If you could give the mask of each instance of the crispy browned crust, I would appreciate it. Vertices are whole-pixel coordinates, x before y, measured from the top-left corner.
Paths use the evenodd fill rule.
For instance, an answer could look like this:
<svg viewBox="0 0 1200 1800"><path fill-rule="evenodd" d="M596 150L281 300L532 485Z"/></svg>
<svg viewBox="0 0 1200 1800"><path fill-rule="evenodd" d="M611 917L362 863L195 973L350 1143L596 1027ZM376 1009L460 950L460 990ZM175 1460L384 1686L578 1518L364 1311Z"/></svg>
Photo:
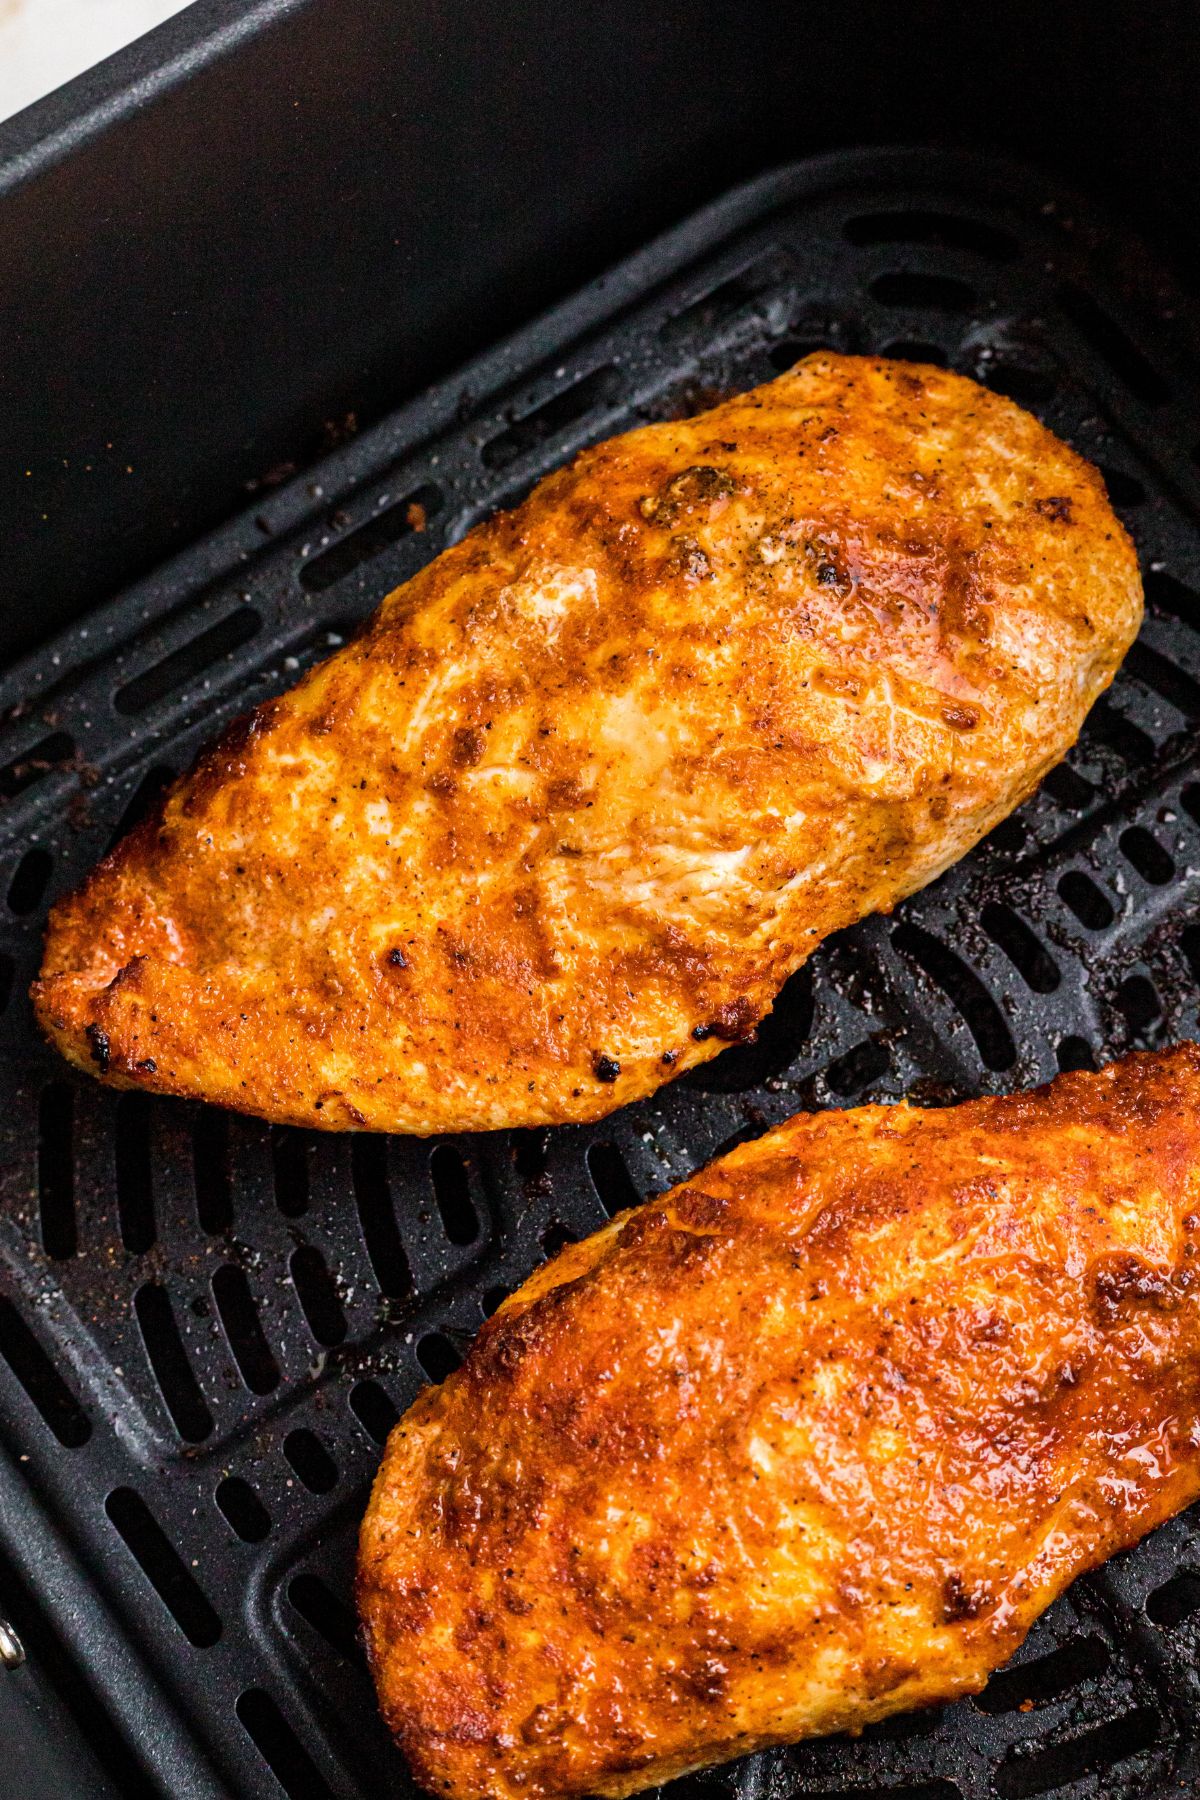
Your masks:
<svg viewBox="0 0 1200 1800"><path fill-rule="evenodd" d="M460 1371L421 1397L391 1435L360 1538L359 1603L383 1710L422 1783L457 1800L628 1793L715 1760L978 1690L1070 1580L1200 1496L1200 1047L1189 1044L1023 1094L936 1111L878 1107L798 1117L546 1264L485 1326Z"/></svg>
<svg viewBox="0 0 1200 1800"><path fill-rule="evenodd" d="M820 354L768 385L690 421L651 426L598 446L541 484L520 508L481 527L385 601L368 632L232 732L51 918L36 1012L67 1058L114 1082L204 1097L274 1119L417 1132L593 1118L645 1093L749 1031L822 936L926 883L1020 801L1066 750L1137 630L1142 602L1135 557L1095 471L1013 403L938 369Z"/></svg>

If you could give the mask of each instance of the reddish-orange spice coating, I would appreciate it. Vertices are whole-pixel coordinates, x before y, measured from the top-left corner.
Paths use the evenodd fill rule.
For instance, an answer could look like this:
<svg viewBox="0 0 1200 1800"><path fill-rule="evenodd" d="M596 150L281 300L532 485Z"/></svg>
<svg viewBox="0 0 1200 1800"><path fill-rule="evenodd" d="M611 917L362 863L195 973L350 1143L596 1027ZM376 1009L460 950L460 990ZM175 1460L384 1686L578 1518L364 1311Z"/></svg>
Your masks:
<svg viewBox="0 0 1200 1800"><path fill-rule="evenodd" d="M52 917L35 1002L42 1025L71 1061L115 1083L191 1095L288 1122L422 1133L597 1118L747 1035L822 937L928 882L1025 796L1068 748L1138 628L1142 602L1135 555L1094 470L1013 403L942 369L819 354L770 384L694 419L646 427L587 451L510 513L481 526L386 600L366 633L232 732Z"/></svg>
<svg viewBox="0 0 1200 1800"><path fill-rule="evenodd" d="M546 1264L485 1326L461 1370L420 1398L391 1436L362 1531L359 1595L382 1707L422 1783L457 1800L625 1793L767 1744L860 1726L897 1710L974 1691L1013 1652L1033 1620L1074 1577L1200 1496L1200 1047L1188 1044L1024 1094L933 1111L874 1107L796 1118Z"/></svg>

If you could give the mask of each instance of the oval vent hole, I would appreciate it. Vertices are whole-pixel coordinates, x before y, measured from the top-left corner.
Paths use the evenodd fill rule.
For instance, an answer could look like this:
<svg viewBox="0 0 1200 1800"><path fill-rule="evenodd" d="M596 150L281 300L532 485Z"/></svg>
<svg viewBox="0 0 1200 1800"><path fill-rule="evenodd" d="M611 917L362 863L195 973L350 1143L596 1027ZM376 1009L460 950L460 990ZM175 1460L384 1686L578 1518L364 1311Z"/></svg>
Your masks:
<svg viewBox="0 0 1200 1800"><path fill-rule="evenodd" d="M1027 1703L1046 1704L1084 1683L1100 1679L1108 1669L1111 1659L1108 1646L1096 1635L1085 1635L1074 1639L1054 1651L994 1674L973 1703L986 1713L996 1715L1029 1709Z"/></svg>
<svg viewBox="0 0 1200 1800"><path fill-rule="evenodd" d="M462 1359L456 1348L445 1334L436 1331L425 1334L417 1343L416 1354L421 1367L432 1383L440 1383L459 1367Z"/></svg>
<svg viewBox="0 0 1200 1800"><path fill-rule="evenodd" d="M519 1176L526 1182L538 1181L545 1176L547 1165L548 1133L542 1128L521 1128L511 1132L510 1141L514 1165Z"/></svg>
<svg viewBox="0 0 1200 1800"><path fill-rule="evenodd" d="M110 852L133 828L149 816L175 777L173 769L166 765L156 764L145 772L126 805L108 842L107 848Z"/></svg>
<svg viewBox="0 0 1200 1800"><path fill-rule="evenodd" d="M885 306L919 310L967 312L975 305L975 293L968 283L951 276L911 271L895 271L882 274L871 282L869 290L873 298Z"/></svg>
<svg viewBox="0 0 1200 1800"><path fill-rule="evenodd" d="M709 334L788 276L792 263L783 251L773 249L698 297L694 298L664 322L660 329L660 337L668 344L690 335L694 328Z"/></svg>
<svg viewBox="0 0 1200 1800"><path fill-rule="evenodd" d="M897 360L946 368L950 358L941 346L928 341L912 339L897 339L889 342L881 347L879 352L881 356Z"/></svg>
<svg viewBox="0 0 1200 1800"><path fill-rule="evenodd" d="M1014 363L990 359L981 366L981 377L989 389L1026 407L1031 407L1044 404L1053 397L1057 386L1055 379L1047 372Z"/></svg>
<svg viewBox="0 0 1200 1800"><path fill-rule="evenodd" d="M328 1348L342 1343L347 1335L347 1322L335 1283L322 1254L315 1246L305 1245L297 1248L289 1259L289 1271L309 1329L317 1343Z"/></svg>
<svg viewBox="0 0 1200 1800"><path fill-rule="evenodd" d="M39 1096L38 1129L38 1174L40 1230L43 1248L48 1256L56 1260L69 1260L77 1251L77 1229L74 1189L74 1092L64 1081L48 1083Z"/></svg>
<svg viewBox="0 0 1200 1800"><path fill-rule="evenodd" d="M1098 464L1099 469L1106 487L1111 504L1117 508L1132 508L1143 504L1146 499L1146 492L1141 482L1128 472L1105 464Z"/></svg>
<svg viewBox="0 0 1200 1800"><path fill-rule="evenodd" d="M1149 1748L1157 1739L1159 1728L1157 1716L1150 1708L1141 1708L1067 1740L1022 1754L1020 1749L1011 1750L994 1776L994 1791L999 1800L1031 1800L1032 1796L1048 1793L1063 1786L1081 1783L1088 1776L1102 1772Z"/></svg>
<svg viewBox="0 0 1200 1800"><path fill-rule="evenodd" d="M1200 682L1163 654L1144 642L1136 641L1126 654L1123 672L1166 701L1190 721L1200 720Z"/></svg>
<svg viewBox="0 0 1200 1800"><path fill-rule="evenodd" d="M293 1218L302 1216L308 1209L310 1198L310 1182L309 1159L312 1147L310 1134L294 1126L271 1126L270 1133L275 1203L283 1216Z"/></svg>
<svg viewBox="0 0 1200 1800"><path fill-rule="evenodd" d="M91 1423L48 1356L9 1300L0 1294L0 1354L47 1426L64 1448L82 1447L91 1437Z"/></svg>
<svg viewBox="0 0 1200 1800"><path fill-rule="evenodd" d="M489 469L502 469L545 441L559 434L594 410L605 407L618 396L621 386L619 373L614 365L607 365L591 372L534 408L486 442L481 451L481 459Z"/></svg>
<svg viewBox="0 0 1200 1800"><path fill-rule="evenodd" d="M1132 1036L1141 1035L1161 1014L1161 1005L1154 987L1146 976L1136 974L1127 978L1117 990L1116 1001Z"/></svg>
<svg viewBox="0 0 1200 1800"><path fill-rule="evenodd" d="M1151 1593L1145 1604L1146 1613L1153 1623L1161 1628L1173 1629L1190 1617L1200 1612L1200 1574L1187 1570L1179 1573Z"/></svg>
<svg viewBox="0 0 1200 1800"><path fill-rule="evenodd" d="M876 1040L868 1038L831 1065L826 1072L826 1083L832 1092L842 1098L861 1092L888 1072L891 1063L886 1048Z"/></svg>
<svg viewBox="0 0 1200 1800"><path fill-rule="evenodd" d="M55 732L38 742L23 756L0 768L0 799L12 799L47 775L69 763L75 754L75 743L65 732Z"/></svg>
<svg viewBox="0 0 1200 1800"><path fill-rule="evenodd" d="M1148 884L1161 886L1170 882L1176 873L1173 860L1148 830L1140 826L1131 826L1120 834L1119 843L1120 851Z"/></svg>
<svg viewBox="0 0 1200 1800"><path fill-rule="evenodd" d="M1030 926L1012 909L998 902L990 902L982 909L981 922L986 933L1003 951L1032 992L1043 994L1051 993L1059 986L1061 977L1057 965Z"/></svg>
<svg viewBox="0 0 1200 1800"><path fill-rule="evenodd" d="M271 1520L262 1502L251 1486L241 1478L230 1476L220 1482L215 1493L216 1504L235 1534L245 1543L258 1543L265 1540L271 1530Z"/></svg>
<svg viewBox="0 0 1200 1800"><path fill-rule="evenodd" d="M924 209L900 209L851 217L843 226L844 235L850 243L861 246L880 244L916 244L969 252L1000 261L1010 261L1017 255L1018 245L1010 233L988 222L959 215Z"/></svg>
<svg viewBox="0 0 1200 1800"><path fill-rule="evenodd" d="M1170 397L1170 391L1163 378L1112 317L1085 291L1074 284L1066 284L1058 293L1060 307L1092 348L1135 396L1148 406L1158 407Z"/></svg>
<svg viewBox="0 0 1200 1800"><path fill-rule="evenodd" d="M1200 925L1192 924L1184 929L1179 940L1180 949L1187 963L1193 982L1200 988Z"/></svg>
<svg viewBox="0 0 1200 1800"><path fill-rule="evenodd" d="M230 1230L233 1222L233 1202L229 1158L228 1115L217 1108L203 1107L195 1115L192 1127L192 1154L197 1218L201 1228L209 1235L220 1235Z"/></svg>
<svg viewBox="0 0 1200 1800"><path fill-rule="evenodd" d="M123 716L136 716L202 674L220 660L227 657L257 634L261 627L261 618L253 608L243 606L192 639L116 691L113 704Z"/></svg>
<svg viewBox="0 0 1200 1800"><path fill-rule="evenodd" d="M338 1470L333 1458L316 1434L306 1428L299 1428L290 1432L283 1441L283 1453L289 1465L305 1487L314 1494L323 1495L332 1491L338 1480Z"/></svg>
<svg viewBox="0 0 1200 1800"><path fill-rule="evenodd" d="M585 1161L593 1186L604 1210L609 1218L641 1203L643 1197L635 1185L618 1147L613 1142L598 1142L588 1146Z"/></svg>
<svg viewBox="0 0 1200 1800"><path fill-rule="evenodd" d="M212 1647L221 1637L221 1624L217 1614L143 1499L131 1488L115 1488L105 1501L106 1513L144 1575L190 1643L199 1648Z"/></svg>
<svg viewBox="0 0 1200 1800"><path fill-rule="evenodd" d="M134 1093L121 1096L115 1110L115 1164L118 1222L122 1243L132 1255L144 1254L154 1245L156 1234L151 1155L151 1102L145 1094Z"/></svg>
<svg viewBox="0 0 1200 1800"><path fill-rule="evenodd" d="M1200 594L1164 570L1145 570L1143 581L1146 598L1153 611L1175 617L1193 629L1200 630Z"/></svg>
<svg viewBox="0 0 1200 1800"><path fill-rule="evenodd" d="M240 1694L235 1704L238 1719L256 1747L288 1800L334 1800L333 1794L273 1698L262 1688L249 1688Z"/></svg>
<svg viewBox="0 0 1200 1800"><path fill-rule="evenodd" d="M247 1388L258 1396L273 1392L280 1382L280 1370L264 1334L255 1301L245 1272L235 1264L227 1263L217 1270L212 1280L212 1292L219 1316L240 1374Z"/></svg>
<svg viewBox="0 0 1200 1800"><path fill-rule="evenodd" d="M430 523L442 510L443 498L440 490L432 484L424 484L394 503L381 509L300 567L299 579L302 587L309 592L324 592L407 537L424 533Z"/></svg>
<svg viewBox="0 0 1200 1800"><path fill-rule="evenodd" d="M552 1258L568 1245L577 1241L575 1235L557 1219L552 1219L540 1235L539 1244L547 1259Z"/></svg>
<svg viewBox="0 0 1200 1800"><path fill-rule="evenodd" d="M1130 720L1106 698L1100 698L1093 706L1084 723L1082 734L1084 738L1110 751L1132 769L1141 769L1153 760L1155 748L1153 739Z"/></svg>
<svg viewBox="0 0 1200 1800"><path fill-rule="evenodd" d="M53 869L53 860L49 852L36 846L25 853L15 871L7 894L7 906L16 916L26 916L34 912L42 900Z"/></svg>
<svg viewBox="0 0 1200 1800"><path fill-rule="evenodd" d="M401 1238L391 1195L385 1139L363 1134L354 1137L351 1148L351 1163L354 1194L365 1248L379 1289L386 1298L401 1299L411 1295L413 1288L411 1272Z"/></svg>
<svg viewBox="0 0 1200 1800"><path fill-rule="evenodd" d="M1056 1053L1057 1062L1060 1072L1095 1071L1097 1066L1094 1053L1088 1041L1079 1035L1070 1034L1063 1037L1058 1043Z"/></svg>
<svg viewBox="0 0 1200 1800"><path fill-rule="evenodd" d="M436 1203L447 1238L453 1245L464 1246L474 1243L479 1234L479 1221L472 1201L467 1165L460 1151L452 1144L442 1143L431 1152L429 1167Z"/></svg>
<svg viewBox="0 0 1200 1800"><path fill-rule="evenodd" d="M986 1068L995 1072L1006 1070L1016 1061L1016 1049L1003 1015L981 980L961 959L938 939L918 926L905 922L893 929L892 940L898 952L915 963L946 996L962 1017L975 1041L981 1060Z"/></svg>
<svg viewBox="0 0 1200 1800"><path fill-rule="evenodd" d="M1060 878L1056 889L1065 904L1085 928L1092 931L1101 931L1113 923L1114 910L1106 895L1086 873L1078 870L1068 870Z"/></svg>
<svg viewBox="0 0 1200 1800"><path fill-rule="evenodd" d="M349 1394L349 1405L355 1417L376 1445L383 1445L391 1431L399 1420L401 1414L390 1396L374 1379L366 1378L357 1382Z"/></svg>
<svg viewBox="0 0 1200 1800"><path fill-rule="evenodd" d="M287 1593L290 1604L312 1629L342 1658L356 1664L364 1660L354 1613L319 1577L309 1572L296 1574L288 1584Z"/></svg>
<svg viewBox="0 0 1200 1800"><path fill-rule="evenodd" d="M199 1443L209 1436L213 1428L213 1419L189 1360L167 1292L159 1283L145 1283L134 1295L134 1309L148 1360L166 1408L179 1435L185 1442Z"/></svg>
<svg viewBox="0 0 1200 1800"><path fill-rule="evenodd" d="M682 1079L689 1089L707 1093L742 1093L758 1087L787 1068L800 1055L811 1032L815 1008L812 965L807 963L786 982L772 1008L759 1023L753 1041L735 1044L721 1051L710 1061L690 1070Z"/></svg>
<svg viewBox="0 0 1200 1800"><path fill-rule="evenodd" d="M1085 813L1095 799L1095 788L1067 763L1060 763L1049 771L1043 779L1042 788L1061 810L1078 814Z"/></svg>

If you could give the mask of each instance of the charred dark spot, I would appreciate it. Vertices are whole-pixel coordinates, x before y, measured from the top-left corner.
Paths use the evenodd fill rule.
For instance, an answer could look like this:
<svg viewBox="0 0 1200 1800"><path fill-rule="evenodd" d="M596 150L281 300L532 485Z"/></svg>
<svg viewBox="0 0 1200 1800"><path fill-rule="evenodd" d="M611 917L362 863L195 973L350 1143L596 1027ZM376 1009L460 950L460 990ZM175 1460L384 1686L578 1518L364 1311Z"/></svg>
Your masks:
<svg viewBox="0 0 1200 1800"><path fill-rule="evenodd" d="M1147 1305L1158 1311L1171 1312L1179 1306L1179 1286L1190 1286L1187 1282L1178 1283L1167 1273L1144 1262L1131 1253L1117 1253L1102 1259L1092 1273L1093 1309L1101 1324L1113 1324L1126 1306Z"/></svg>
<svg viewBox="0 0 1200 1800"><path fill-rule="evenodd" d="M621 1065L617 1060L605 1054L600 1054L593 1060L593 1069L596 1079L602 1083L609 1084L615 1082L621 1072Z"/></svg>
<svg viewBox="0 0 1200 1800"><path fill-rule="evenodd" d="M480 761L485 745L484 734L474 726L457 727L453 735L452 759L457 766L464 768L473 766Z"/></svg>
<svg viewBox="0 0 1200 1800"><path fill-rule="evenodd" d="M673 1066L677 1060L678 1054L675 1050L666 1050L662 1054L660 1059L663 1065L669 1067Z"/></svg>
<svg viewBox="0 0 1200 1800"><path fill-rule="evenodd" d="M138 1062L135 1066L136 1072L149 1075L154 1075L157 1071L157 1062L152 1058L147 1058Z"/></svg>
<svg viewBox="0 0 1200 1800"><path fill-rule="evenodd" d="M943 1581L942 1600L943 1617L946 1623L954 1623L976 1618L992 1604L992 1596L989 1587L982 1582L969 1587L958 1572L950 1572Z"/></svg>
<svg viewBox="0 0 1200 1800"><path fill-rule="evenodd" d="M408 959L401 948L392 948L387 955L387 962L392 968L405 969L409 967Z"/></svg>
<svg viewBox="0 0 1200 1800"><path fill-rule="evenodd" d="M101 1074L105 1074L108 1070L110 1062L110 1041L106 1033L97 1025L91 1024L86 1027L85 1033L92 1059L97 1065Z"/></svg>
<svg viewBox="0 0 1200 1800"><path fill-rule="evenodd" d="M1070 523L1072 519L1072 503L1068 496L1046 496L1033 502L1034 510L1042 516L1055 522Z"/></svg>
<svg viewBox="0 0 1200 1800"><path fill-rule="evenodd" d="M692 1027L691 1038L697 1042L703 1042L712 1036L724 1042L753 1042L758 1019L753 1003L744 996L721 1007L711 1020Z"/></svg>
<svg viewBox="0 0 1200 1800"><path fill-rule="evenodd" d="M658 495L644 496L639 502L639 509L643 517L664 526L672 526L684 515L729 499L737 492L737 483L728 472L711 465L696 465L681 471L670 479Z"/></svg>
<svg viewBox="0 0 1200 1800"><path fill-rule="evenodd" d="M841 585L841 578L836 565L828 561L822 561L817 564L816 571L816 576L818 583L824 586L836 587Z"/></svg>

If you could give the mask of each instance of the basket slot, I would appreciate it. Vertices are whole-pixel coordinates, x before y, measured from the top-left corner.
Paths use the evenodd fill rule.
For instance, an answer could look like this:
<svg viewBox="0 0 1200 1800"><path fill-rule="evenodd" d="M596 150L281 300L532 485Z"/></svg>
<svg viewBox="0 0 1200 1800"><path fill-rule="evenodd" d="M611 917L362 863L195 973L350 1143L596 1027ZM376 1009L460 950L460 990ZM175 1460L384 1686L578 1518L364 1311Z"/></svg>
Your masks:
<svg viewBox="0 0 1200 1800"><path fill-rule="evenodd" d="M168 1294L158 1282L142 1284L135 1293L133 1305L148 1360L164 1404L180 1437L188 1443L200 1443L212 1433L214 1421L188 1357Z"/></svg>
<svg viewBox="0 0 1200 1800"><path fill-rule="evenodd" d="M10 1301L0 1294L0 1353L29 1399L60 1444L69 1449L81 1448L91 1437L91 1424L85 1412L42 1347Z"/></svg>
<svg viewBox="0 0 1200 1800"><path fill-rule="evenodd" d="M1010 1031L998 1006L979 977L965 962L936 937L921 927L907 922L894 927L891 940L900 955L910 960L942 991L964 1020L974 1040L984 1067L997 1073L1010 1069L1016 1060L1016 1048Z"/></svg>
<svg viewBox="0 0 1200 1800"><path fill-rule="evenodd" d="M283 1452L288 1464L306 1488L313 1494L322 1495L331 1492L338 1482L337 1466L328 1450L314 1432L304 1426L290 1432L284 1439Z"/></svg>
<svg viewBox="0 0 1200 1800"><path fill-rule="evenodd" d="M329 1349L344 1341L347 1334L347 1321L334 1283L324 1258L315 1246L301 1245L293 1252L289 1260L289 1273L309 1329L316 1343Z"/></svg>
<svg viewBox="0 0 1200 1800"><path fill-rule="evenodd" d="M244 1383L252 1393L262 1396L274 1391L281 1379L279 1366L265 1336L249 1281L244 1271L235 1264L225 1263L212 1277L213 1298L229 1345Z"/></svg>
<svg viewBox="0 0 1200 1800"><path fill-rule="evenodd" d="M111 1491L104 1506L110 1520L142 1572L188 1641L197 1648L211 1648L221 1637L221 1620L141 1496L126 1486Z"/></svg>
<svg viewBox="0 0 1200 1800"><path fill-rule="evenodd" d="M993 1786L997 1800L1028 1800L1066 1785L1079 1783L1087 1776L1107 1771L1152 1746L1159 1737L1160 1725L1156 1712L1143 1706L1062 1742L1030 1751L1021 1746L1010 1752L995 1774Z"/></svg>

